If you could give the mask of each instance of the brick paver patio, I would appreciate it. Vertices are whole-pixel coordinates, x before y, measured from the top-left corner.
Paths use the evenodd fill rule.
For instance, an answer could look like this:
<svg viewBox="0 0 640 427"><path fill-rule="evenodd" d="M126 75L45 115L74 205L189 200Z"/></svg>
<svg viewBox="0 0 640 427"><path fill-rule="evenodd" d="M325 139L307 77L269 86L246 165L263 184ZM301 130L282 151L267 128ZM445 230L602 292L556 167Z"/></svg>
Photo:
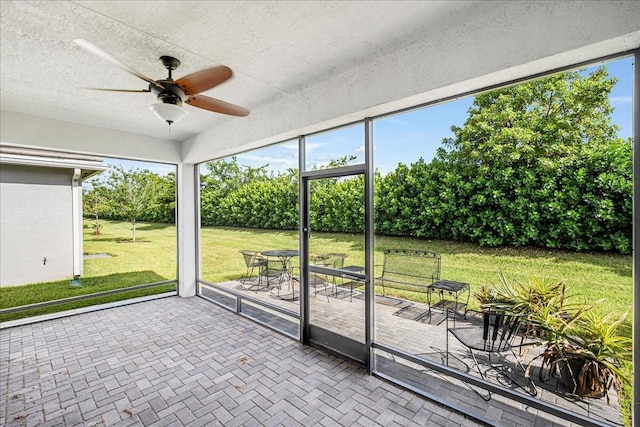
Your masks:
<svg viewBox="0 0 640 427"><path fill-rule="evenodd" d="M461 382L403 362L399 359L389 362L387 353L377 352L378 371L398 379L440 398L444 398L498 425L513 426L539 425L544 426L563 426L576 425L502 396L494 394L490 401L486 402L472 389ZM446 346L446 323L442 312L432 311L433 317L425 316L428 309L427 305L376 296L376 341L404 350L441 364L445 364ZM330 303L322 293L311 297L310 314L313 323L354 339L364 342L364 299L360 292L351 300L347 293L338 298L330 297ZM614 390L610 390L611 402L607 404L607 399L575 399L565 393L558 377L542 383L538 380L539 361L532 366L531 375L539 388L536 398L604 423L622 425L622 421L618 398ZM468 350L457 341L449 337L449 366L473 375L478 376ZM243 291L248 295L297 312L300 302L274 298L277 293L265 291L259 292ZM253 309L251 315L278 328L275 321L283 322L283 317L273 313L255 314L260 311ZM491 381L520 392L520 388L494 371L486 372ZM516 375L521 386L528 384L521 369L512 369L514 357L508 356L503 365L512 368L511 375ZM243 288L238 281L229 281L217 285L225 288L237 290ZM525 363L537 354L536 349L530 349L524 356ZM297 320L290 318L285 331L298 330L294 327ZM208 291L205 285L202 293L208 297ZM235 302L231 301L230 306L235 307Z"/></svg>
<svg viewBox="0 0 640 427"><path fill-rule="evenodd" d="M476 425L471 420L379 379L348 363L297 342L198 298L185 299L174 297L1 330L0 372L2 393L0 413L0 424L10 426L109 426L169 426L310 425L333 426L340 425L439 426Z"/></svg>

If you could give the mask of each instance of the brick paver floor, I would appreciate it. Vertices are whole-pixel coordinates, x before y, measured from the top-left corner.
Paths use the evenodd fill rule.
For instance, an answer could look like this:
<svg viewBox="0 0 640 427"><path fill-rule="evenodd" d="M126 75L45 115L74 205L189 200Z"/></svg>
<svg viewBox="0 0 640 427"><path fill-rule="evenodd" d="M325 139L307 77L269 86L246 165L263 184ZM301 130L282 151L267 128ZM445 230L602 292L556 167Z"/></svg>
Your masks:
<svg viewBox="0 0 640 427"><path fill-rule="evenodd" d="M175 426L255 425L356 426L386 425L393 426L471 426L473 421L372 376L351 364L297 342L198 298L185 299L173 297L1 330L0 335L0 367L2 396L0 400L0 424L10 426Z"/></svg>
<svg viewBox="0 0 640 427"><path fill-rule="evenodd" d="M433 317L426 317L428 306L417 303L410 303L407 311L405 301L377 296L375 309L376 327L376 342L388 345L442 364L446 363L445 355L449 354L449 366L473 375L479 376L468 349L451 337L447 348L446 341L446 322L444 314L433 311ZM472 388L459 381L441 375L427 369L411 367L411 363L392 358L383 352L376 352L376 370L439 398L446 400L492 423L503 426L564 426L576 425L517 402L507 397L494 394L489 402L485 402ZM321 292L310 298L310 317L313 324L335 331L342 335L364 342L364 299L361 292L351 300L348 291L339 298L331 296L329 303ZM536 398L597 421L617 425L623 425L618 398L614 390L610 390L611 402L606 399L574 399L564 391L559 378L550 379L545 382L538 381L539 359L532 366L531 376L537 382L538 392ZM243 313L296 336L298 330L295 318L289 318L289 322L284 322L284 317L242 304ZM299 305L298 301L274 298L274 292L260 292L244 291L248 296L297 312ZM509 368L512 376L517 376L519 384L527 386L528 382L522 369L513 369L515 357L507 354L501 361L504 367ZM522 393L522 389L493 370L485 372L488 380ZM541 350L530 347L523 356L525 366ZM221 288L240 290L239 282L232 281L216 284ZM220 294L210 293L207 286L203 286L203 295L220 301ZM230 298L227 304L233 309L236 302ZM479 393L486 397L488 393Z"/></svg>

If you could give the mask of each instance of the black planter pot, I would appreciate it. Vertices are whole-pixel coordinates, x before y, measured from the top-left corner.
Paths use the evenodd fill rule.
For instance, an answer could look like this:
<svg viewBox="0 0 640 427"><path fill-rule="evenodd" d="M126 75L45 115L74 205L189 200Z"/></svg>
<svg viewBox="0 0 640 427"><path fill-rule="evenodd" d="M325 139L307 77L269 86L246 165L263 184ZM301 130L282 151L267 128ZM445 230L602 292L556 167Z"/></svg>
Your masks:
<svg viewBox="0 0 640 427"><path fill-rule="evenodd" d="M561 380L563 384L572 394L576 394L578 389L579 381L579 375L584 365L584 359L570 359L568 360L562 360L558 362L558 366Z"/></svg>
<svg viewBox="0 0 640 427"><path fill-rule="evenodd" d="M579 376L586 362L585 358L568 358L570 359L558 362L559 371L562 382L572 394L580 394L580 397L600 398L604 396L604 390L594 390L592 389L588 390L584 393L579 393L579 391L586 391L581 389L586 385L581 384Z"/></svg>

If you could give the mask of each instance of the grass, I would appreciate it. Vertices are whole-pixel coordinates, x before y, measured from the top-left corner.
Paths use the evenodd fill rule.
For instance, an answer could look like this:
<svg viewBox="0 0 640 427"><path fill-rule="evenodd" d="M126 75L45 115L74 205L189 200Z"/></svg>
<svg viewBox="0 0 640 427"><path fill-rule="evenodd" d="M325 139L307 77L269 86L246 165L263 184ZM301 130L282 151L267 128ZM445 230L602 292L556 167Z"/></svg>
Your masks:
<svg viewBox="0 0 640 427"><path fill-rule="evenodd" d="M136 226L137 242L131 242L131 227L129 223L114 221L102 221L104 226L100 235L94 235L89 227L84 229L84 254L108 254L112 257L85 260L82 281L83 287L70 288L70 278L58 281L20 286L3 287L0 296L0 308L9 308L110 290L121 289L137 285L177 279L176 233L174 225L141 223ZM163 285L153 288L131 291L74 302L0 315L0 322L12 320L71 309L167 292L175 289L175 285Z"/></svg>
<svg viewBox="0 0 640 427"><path fill-rule="evenodd" d="M131 224L127 222L111 221L100 221L104 224L100 235L93 235L91 229L84 228L84 254L97 254L104 253L109 254L112 258L85 260L83 277L92 277L105 276L117 273L128 273L134 271L151 271L164 280L169 280L177 278L177 252L176 247L177 241L176 226L169 224L136 223L136 242L131 242Z"/></svg>
<svg viewBox="0 0 640 427"><path fill-rule="evenodd" d="M441 278L470 283L472 291L484 284L498 283L498 274L501 270L508 279L524 282L531 277L550 277L553 281L563 282L567 287L567 292L590 303L603 300L597 307L602 310L622 315L632 304L632 259L630 255L603 254L544 250L532 248L482 248L475 245L446 241L380 236L375 238L375 265L381 265L383 261L383 250L391 248L424 250L439 253L442 258ZM241 277L246 271L242 256L237 252L241 249L264 250L278 248L298 248L298 231L281 231L220 227L203 227L201 235L201 258L202 279L211 282L219 282ZM312 233L311 254L327 252L341 252L347 254L346 264L364 265L364 244L362 236L330 233ZM411 299L421 298L411 292L400 295ZM630 337L631 315L626 323ZM479 308L478 303L472 299L471 304L473 308Z"/></svg>

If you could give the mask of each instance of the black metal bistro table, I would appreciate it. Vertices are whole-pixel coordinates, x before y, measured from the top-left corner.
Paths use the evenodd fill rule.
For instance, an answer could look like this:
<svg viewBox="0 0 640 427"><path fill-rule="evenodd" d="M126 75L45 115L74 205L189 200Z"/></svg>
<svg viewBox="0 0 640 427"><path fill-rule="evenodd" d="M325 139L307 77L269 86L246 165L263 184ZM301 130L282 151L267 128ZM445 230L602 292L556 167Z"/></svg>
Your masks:
<svg viewBox="0 0 640 427"><path fill-rule="evenodd" d="M466 315L458 310L463 306L465 310L469 303L470 291L470 287L468 283L446 280L439 280L428 286L427 293L428 306L429 313L431 313L432 303L432 294L435 292L439 293L440 299L439 303L443 305L443 309L446 310L445 303L446 305L445 294L453 298L454 306L454 313L461 315ZM459 304L459 297L466 292L467 294L466 302Z"/></svg>
<svg viewBox="0 0 640 427"><path fill-rule="evenodd" d="M282 272L278 279L280 284L285 281L289 281L289 285L292 290L292 285L290 282L293 278L291 267L291 259L296 256L299 256L299 251L292 249L274 249L270 250L262 251L261 254L267 257L272 257L279 258L282 264ZM278 295L279 293L280 287L278 284Z"/></svg>

